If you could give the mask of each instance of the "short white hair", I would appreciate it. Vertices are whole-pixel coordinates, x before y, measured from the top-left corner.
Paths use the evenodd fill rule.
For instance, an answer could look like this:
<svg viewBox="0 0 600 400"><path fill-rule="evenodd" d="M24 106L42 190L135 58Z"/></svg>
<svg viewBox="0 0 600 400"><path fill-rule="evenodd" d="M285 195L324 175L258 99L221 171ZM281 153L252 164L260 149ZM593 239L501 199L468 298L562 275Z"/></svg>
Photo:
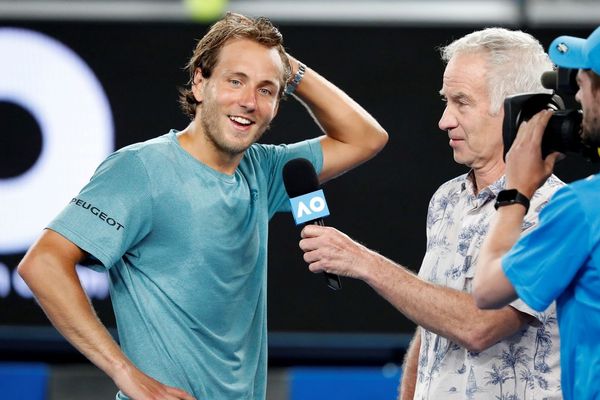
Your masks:
<svg viewBox="0 0 600 400"><path fill-rule="evenodd" d="M440 49L442 60L448 63L454 56L466 54L482 54L487 55L488 68L486 75L490 104L490 114L495 115L501 110L505 98L511 95L528 92L548 92L541 84L541 77L542 73L553 69L553 65L539 41L529 34L523 32L494 27L473 32Z"/></svg>

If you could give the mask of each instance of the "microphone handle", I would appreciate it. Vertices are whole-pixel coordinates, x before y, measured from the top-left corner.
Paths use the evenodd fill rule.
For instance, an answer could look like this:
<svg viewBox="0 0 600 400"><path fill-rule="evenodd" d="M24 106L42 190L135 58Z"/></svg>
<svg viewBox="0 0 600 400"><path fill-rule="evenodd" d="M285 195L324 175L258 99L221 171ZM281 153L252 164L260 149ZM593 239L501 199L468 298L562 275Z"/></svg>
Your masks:
<svg viewBox="0 0 600 400"><path fill-rule="evenodd" d="M326 272L323 272L324 275L326 279L327 285L329 288L335 291L337 290L341 290L341 283L340 279L338 275ZM315 224L313 225L325 226L325 224L323 218L319 218L309 223Z"/></svg>

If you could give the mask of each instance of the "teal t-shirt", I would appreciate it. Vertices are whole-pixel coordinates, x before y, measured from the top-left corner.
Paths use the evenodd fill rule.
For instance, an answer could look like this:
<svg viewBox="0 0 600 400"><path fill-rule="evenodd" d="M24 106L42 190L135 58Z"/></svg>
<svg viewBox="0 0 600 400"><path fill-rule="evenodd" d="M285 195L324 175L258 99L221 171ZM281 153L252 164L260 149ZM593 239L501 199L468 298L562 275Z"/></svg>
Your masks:
<svg viewBox="0 0 600 400"><path fill-rule="evenodd" d="M111 295L122 349L141 370L163 383L186 390L198 399L264 399L266 394L267 340L266 319L266 277L268 222L275 212L289 207L280 171L289 159L300 157L310 160L319 172L322 167L322 151L318 138L290 145L253 145L248 149L234 175L227 175L216 171L196 160L179 145L176 130L166 135L126 147L112 154L98 168L91 180L49 226L87 252L97 261L91 268L106 268L109 274Z"/></svg>

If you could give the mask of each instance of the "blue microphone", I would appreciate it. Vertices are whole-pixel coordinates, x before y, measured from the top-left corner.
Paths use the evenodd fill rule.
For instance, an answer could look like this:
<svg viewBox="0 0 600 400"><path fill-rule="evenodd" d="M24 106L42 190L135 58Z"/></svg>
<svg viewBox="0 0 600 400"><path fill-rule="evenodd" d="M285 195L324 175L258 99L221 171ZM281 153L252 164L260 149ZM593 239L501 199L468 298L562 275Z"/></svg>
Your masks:
<svg viewBox="0 0 600 400"><path fill-rule="evenodd" d="M293 215L296 225L303 227L308 224L312 224L325 226L323 218L330 215L323 191L320 188L318 178L315 170L311 162L303 158L298 158L290 160L286 163L283 169L283 179L285 188L290 200ZM334 274L324 272L327 282L328 287L334 290L341 290L341 284L339 276Z"/></svg>

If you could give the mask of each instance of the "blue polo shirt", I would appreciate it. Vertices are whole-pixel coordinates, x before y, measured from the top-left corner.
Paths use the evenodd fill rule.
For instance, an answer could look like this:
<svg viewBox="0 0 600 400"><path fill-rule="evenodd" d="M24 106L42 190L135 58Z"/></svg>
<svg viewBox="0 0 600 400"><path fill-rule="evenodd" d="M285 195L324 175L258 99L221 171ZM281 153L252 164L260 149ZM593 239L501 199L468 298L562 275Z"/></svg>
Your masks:
<svg viewBox="0 0 600 400"><path fill-rule="evenodd" d="M513 248L502 260L503 270L521 299L535 310L542 311L556 299L561 346L561 382L564 398L576 400L600 398L600 205L600 176L594 176L559 189L545 208L541 211L539 224L533 231L521 238Z"/></svg>

